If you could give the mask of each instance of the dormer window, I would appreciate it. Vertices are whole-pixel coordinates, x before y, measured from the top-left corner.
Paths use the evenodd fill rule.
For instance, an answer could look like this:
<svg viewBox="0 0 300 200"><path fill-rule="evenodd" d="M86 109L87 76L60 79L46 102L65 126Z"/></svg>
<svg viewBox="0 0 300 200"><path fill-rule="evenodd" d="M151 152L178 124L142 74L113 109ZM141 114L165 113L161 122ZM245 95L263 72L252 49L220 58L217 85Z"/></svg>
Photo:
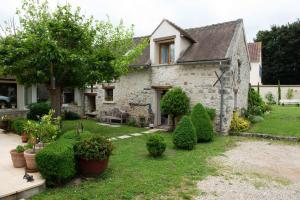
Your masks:
<svg viewBox="0 0 300 200"><path fill-rule="evenodd" d="M174 42L169 42L165 43L160 43L159 46L159 64L170 64L175 62L175 49Z"/></svg>

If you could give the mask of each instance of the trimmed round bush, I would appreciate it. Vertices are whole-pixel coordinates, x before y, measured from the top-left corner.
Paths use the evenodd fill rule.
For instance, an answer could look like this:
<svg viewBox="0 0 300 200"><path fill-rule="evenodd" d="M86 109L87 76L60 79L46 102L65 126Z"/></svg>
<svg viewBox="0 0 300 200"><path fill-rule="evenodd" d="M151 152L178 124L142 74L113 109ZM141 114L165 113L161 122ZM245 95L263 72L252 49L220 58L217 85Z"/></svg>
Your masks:
<svg viewBox="0 0 300 200"><path fill-rule="evenodd" d="M22 134L24 130L24 126L27 122L27 120L22 118L16 118L18 119L13 119L11 122L11 129L13 132L19 134L17 135L21 135Z"/></svg>
<svg viewBox="0 0 300 200"><path fill-rule="evenodd" d="M196 144L197 143L197 139L196 132L191 120L188 116L184 116L179 123L176 128L173 134L173 142L176 147L181 149L192 150Z"/></svg>
<svg viewBox="0 0 300 200"><path fill-rule="evenodd" d="M50 187L57 185L61 185L75 176L76 172L75 155L74 156L73 146L75 142L73 140L61 139L58 141L48 145L38 152L36 156L36 160L37 166L42 176L46 181L47 186Z"/></svg>
<svg viewBox="0 0 300 200"><path fill-rule="evenodd" d="M170 89L162 98L160 102L160 106L163 113L171 115L173 124L173 129L175 125L175 121L176 117L181 116L187 114L190 110L190 100L189 98L183 90L179 87L175 87L175 88Z"/></svg>
<svg viewBox="0 0 300 200"><path fill-rule="evenodd" d="M33 120L37 121L38 120L44 115L48 114L51 108L49 104L50 103L44 102L41 102L37 103L33 103L28 106L29 110L29 113L27 114L27 118Z"/></svg>
<svg viewBox="0 0 300 200"><path fill-rule="evenodd" d="M162 155L165 152L166 148L166 143L161 135L151 135L148 139L147 144L146 142L147 149L150 155L154 157L158 157Z"/></svg>
<svg viewBox="0 0 300 200"><path fill-rule="evenodd" d="M206 142L212 140L213 136L213 126L209 116L206 109L205 109L201 103L197 103L199 104L196 104L191 113L191 119L196 131L197 139L198 142Z"/></svg>

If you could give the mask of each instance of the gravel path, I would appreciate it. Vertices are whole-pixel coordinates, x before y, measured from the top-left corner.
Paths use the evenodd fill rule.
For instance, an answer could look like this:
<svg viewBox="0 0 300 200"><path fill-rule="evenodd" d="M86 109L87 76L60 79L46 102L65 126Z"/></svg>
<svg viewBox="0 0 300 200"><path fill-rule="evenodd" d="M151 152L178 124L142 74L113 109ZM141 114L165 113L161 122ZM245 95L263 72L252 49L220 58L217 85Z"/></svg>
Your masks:
<svg viewBox="0 0 300 200"><path fill-rule="evenodd" d="M226 152L223 156L217 157L209 161L214 165L219 165L220 168L218 176L211 176L197 184L201 194L196 200L215 200L219 199L226 200L300 200L300 146L284 145L274 144L266 142L240 142L238 147Z"/></svg>

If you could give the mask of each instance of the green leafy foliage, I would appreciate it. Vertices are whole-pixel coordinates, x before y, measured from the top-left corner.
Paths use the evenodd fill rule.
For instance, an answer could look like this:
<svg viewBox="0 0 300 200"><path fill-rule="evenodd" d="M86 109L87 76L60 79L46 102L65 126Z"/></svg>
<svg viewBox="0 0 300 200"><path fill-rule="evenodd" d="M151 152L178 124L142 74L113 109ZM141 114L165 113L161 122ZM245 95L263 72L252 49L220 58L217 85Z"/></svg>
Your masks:
<svg viewBox="0 0 300 200"><path fill-rule="evenodd" d="M205 109L201 103L199 103L195 105L196 106L192 109L191 116L191 120L195 128L198 142L206 142L212 140L213 136L213 126L206 109Z"/></svg>
<svg viewBox="0 0 300 200"><path fill-rule="evenodd" d="M75 154L77 157L86 159L87 160L102 160L106 159L111 155L113 148L111 141L101 136L93 136L90 138L88 138L81 141L74 146Z"/></svg>
<svg viewBox="0 0 300 200"><path fill-rule="evenodd" d="M215 119L216 115L216 109L212 108L209 108L207 107L205 108L208 114L211 121L213 121Z"/></svg>
<svg viewBox="0 0 300 200"><path fill-rule="evenodd" d="M29 110L29 113L28 111L27 117L28 119L37 121L44 115L48 114L51 108L49 104L50 103L44 102L40 102L38 103L33 103L28 106Z"/></svg>
<svg viewBox="0 0 300 200"><path fill-rule="evenodd" d="M171 115L173 120L173 126L175 122L175 118L179 116L184 115L188 113L190 108L190 100L184 91L179 87L175 87L175 88L170 89L162 98L160 102L161 109L163 113Z"/></svg>
<svg viewBox="0 0 300 200"><path fill-rule="evenodd" d="M165 152L166 148L166 143L161 135L155 134L156 135L151 135L148 139L147 143L146 144L147 149L150 155L154 157L158 157L162 155Z"/></svg>
<svg viewBox="0 0 300 200"><path fill-rule="evenodd" d="M13 119L11 122L11 130L19 135L21 135L24 131L24 125L26 124L27 120L22 118L15 118L17 119Z"/></svg>
<svg viewBox="0 0 300 200"><path fill-rule="evenodd" d="M276 104L276 102L274 96L271 92L268 92L265 96L265 97L267 100L267 104L271 105Z"/></svg>
<svg viewBox="0 0 300 200"><path fill-rule="evenodd" d="M297 21L283 25L277 26L275 25L271 27L271 30L261 31L257 33L255 41L262 42L262 63L263 69L262 78L263 84L271 84L275 85L279 79L283 85L284 84L290 85L295 84L299 84L300 70L300 57L298 52L300 44L299 36L300 28L300 23L299 18Z"/></svg>
<svg viewBox="0 0 300 200"><path fill-rule="evenodd" d="M21 153L25 151L25 150L24 146L20 145L19 145L16 147L16 151L17 153Z"/></svg>
<svg viewBox="0 0 300 200"><path fill-rule="evenodd" d="M63 139L76 140L81 140L89 138L93 135L91 132L87 131L80 132L78 136L78 133L75 131L77 130L71 130L66 132L60 137Z"/></svg>
<svg viewBox="0 0 300 200"><path fill-rule="evenodd" d="M252 115L258 115L262 116L265 111L265 104L261 97L260 96L253 88L249 88L248 97L248 113Z"/></svg>
<svg viewBox="0 0 300 200"><path fill-rule="evenodd" d="M292 99L294 96L294 90L290 88L289 88L287 92L286 97L288 99Z"/></svg>
<svg viewBox="0 0 300 200"><path fill-rule="evenodd" d="M197 142L197 138L196 131L191 120L188 116L184 116L179 123L176 128L173 134L173 142L176 147L182 149L192 150L196 144Z"/></svg>
<svg viewBox="0 0 300 200"><path fill-rule="evenodd" d="M136 126L137 125L136 120L135 118L131 116L130 118L129 116L128 123L127 121L128 126Z"/></svg>
<svg viewBox="0 0 300 200"><path fill-rule="evenodd" d="M247 118L249 119L251 123L257 123L262 121L265 119L261 116L257 116L251 115Z"/></svg>
<svg viewBox="0 0 300 200"><path fill-rule="evenodd" d="M248 129L249 129L250 125L250 122L246 119L243 118L239 116L237 112L235 112L234 111L233 116L230 126L230 131L233 132L239 132L244 131Z"/></svg>
<svg viewBox="0 0 300 200"><path fill-rule="evenodd" d="M143 40L138 43L133 43L133 27L126 28L121 21L118 25L114 26L109 20L105 21L97 21L90 17L86 17L81 13L80 8L73 9L70 4L62 5L58 4L53 10L49 8L48 1L24 0L21 8L17 12L20 23L20 28L16 30L11 27L4 28L8 32L5 37L0 37L0 72L6 75L11 75L15 76L18 82L27 85L39 83L45 84L50 88L51 104L52 108L56 110L56 114L60 114L61 106L61 89L65 87L75 87L82 88L89 84L93 84L97 82L109 82L116 79L128 71L128 65L137 58L148 44L148 39Z"/></svg>
<svg viewBox="0 0 300 200"><path fill-rule="evenodd" d="M73 149L74 141L64 139L60 139L59 141L52 143L48 145L38 152L36 156L36 160L37 166L42 176L46 181L47 186L50 187L64 183L70 179L75 176L76 172L75 158Z"/></svg>
<svg viewBox="0 0 300 200"><path fill-rule="evenodd" d="M80 119L79 113L78 115L77 113L70 111L65 111L63 116L64 120L76 120Z"/></svg>

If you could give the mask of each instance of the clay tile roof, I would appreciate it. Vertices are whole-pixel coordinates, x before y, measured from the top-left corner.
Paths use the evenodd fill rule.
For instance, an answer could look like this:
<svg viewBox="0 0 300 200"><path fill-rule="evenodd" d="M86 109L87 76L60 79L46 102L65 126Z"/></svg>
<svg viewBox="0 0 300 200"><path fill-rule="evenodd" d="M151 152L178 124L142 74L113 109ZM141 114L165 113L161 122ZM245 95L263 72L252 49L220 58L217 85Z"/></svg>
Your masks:
<svg viewBox="0 0 300 200"><path fill-rule="evenodd" d="M261 53L262 43L260 42L257 42L253 43L248 43L248 47L250 58L250 62L260 62L261 58Z"/></svg>
<svg viewBox="0 0 300 200"><path fill-rule="evenodd" d="M143 51L143 53L130 65L134 67L135 66L149 66L151 65L150 56L150 45L148 45ZM137 37L133 38L135 44L139 43L143 38L149 38L149 36L146 36L142 37Z"/></svg>
<svg viewBox="0 0 300 200"><path fill-rule="evenodd" d="M193 42L189 48L185 51L177 61L178 63L191 62L203 61L218 60L227 59L226 54L231 42L235 32L236 28L243 20L239 19L238 20L207 26L195 28L186 29L182 29L173 23L167 20L166 21L176 28L185 37L189 39ZM144 51L144 52L133 64L133 66L138 65L151 65L150 56L150 47L148 46ZM133 38L137 43L141 38Z"/></svg>

